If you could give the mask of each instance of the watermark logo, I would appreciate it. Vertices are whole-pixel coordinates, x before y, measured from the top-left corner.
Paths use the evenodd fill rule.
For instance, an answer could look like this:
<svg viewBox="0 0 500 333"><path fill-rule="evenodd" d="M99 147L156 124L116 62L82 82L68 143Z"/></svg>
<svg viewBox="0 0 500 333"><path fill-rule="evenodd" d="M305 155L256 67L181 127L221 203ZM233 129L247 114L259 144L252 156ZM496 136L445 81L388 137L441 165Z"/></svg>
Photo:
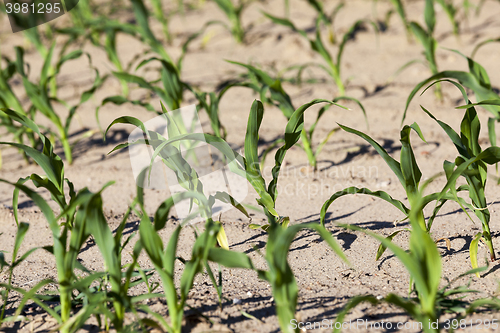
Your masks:
<svg viewBox="0 0 500 333"><path fill-rule="evenodd" d="M7 15L12 29L14 33L32 28L39 25L46 23L59 17L70 11L78 4L79 0L4 0L4 11Z"/></svg>
<svg viewBox="0 0 500 333"><path fill-rule="evenodd" d="M236 162L223 155L215 148L206 142L200 120L195 105L191 105L158 116L144 123L146 132L138 126L129 136L129 155L136 184L140 179L139 175L145 168L151 166L143 184L136 185L149 189L169 189L172 195L188 191L204 192L205 197L214 196L219 192L228 194L237 202L244 200L248 193L248 187L246 178L229 171L230 164ZM197 204L191 200L179 200L174 202L178 218L194 223L204 220L197 211ZM221 213L234 208L229 200L215 200L211 208L212 217L216 217ZM171 144L164 144L168 139Z"/></svg>

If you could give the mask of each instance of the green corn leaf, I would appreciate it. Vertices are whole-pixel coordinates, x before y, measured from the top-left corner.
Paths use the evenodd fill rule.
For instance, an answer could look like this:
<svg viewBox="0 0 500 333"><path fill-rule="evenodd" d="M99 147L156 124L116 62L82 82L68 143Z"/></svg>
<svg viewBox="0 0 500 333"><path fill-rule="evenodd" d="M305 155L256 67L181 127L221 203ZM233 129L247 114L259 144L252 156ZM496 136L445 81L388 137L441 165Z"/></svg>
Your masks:
<svg viewBox="0 0 500 333"><path fill-rule="evenodd" d="M422 110L433 119L437 122L446 133L454 144L461 156L468 156L467 148L464 145L458 134L447 124L439 120L432 115L428 110L421 106Z"/></svg>
<svg viewBox="0 0 500 333"><path fill-rule="evenodd" d="M113 72L113 76L114 74L118 79L123 80L130 83L134 83L138 84L141 88L147 89L151 91L155 91L155 88L141 77L130 74L123 72Z"/></svg>
<svg viewBox="0 0 500 333"><path fill-rule="evenodd" d="M469 251L470 255L471 265L473 269L477 269L478 267L478 261L477 256L479 240L480 240L482 236L482 232L478 232L473 239L470 244ZM478 278L480 277L479 272L474 273Z"/></svg>
<svg viewBox="0 0 500 333"><path fill-rule="evenodd" d="M400 164L401 168L401 172L405 181L403 185L408 194L412 193L418 190L418 186L422 175L420 170L418 166L414 155L413 150L410 144L410 133L412 128L417 132L421 139L425 142L425 139L424 139L420 129L416 123L414 123L410 126L404 126L401 132L401 137L400 141L402 145L401 152L401 160Z"/></svg>
<svg viewBox="0 0 500 333"><path fill-rule="evenodd" d="M339 125L342 129L346 131L357 135L367 141L379 154L384 160L394 173L397 177L403 186L405 185L405 180L402 173L400 163L390 156L384 148L370 137L363 133L348 127L341 125Z"/></svg>
<svg viewBox="0 0 500 333"><path fill-rule="evenodd" d="M266 184L260 172L260 164L258 154L258 140L259 136L258 133L262 120L264 111L262 103L259 101L255 100L252 105L249 116L245 140L245 144L244 148L245 154L245 163L246 161L245 169L248 180L260 196L258 200L259 204L263 205L272 215L278 217L278 215L274 209L274 200L268 193L266 190Z"/></svg>
<svg viewBox="0 0 500 333"><path fill-rule="evenodd" d="M249 258L247 254L239 252L231 251L225 249L219 248L210 248L208 256L208 260L218 263L225 267L230 268L241 268L254 270L255 269L250 258Z"/></svg>
<svg viewBox="0 0 500 333"><path fill-rule="evenodd" d="M18 212L18 206L19 190L21 190L17 187L15 187L13 193L13 199L12 203L13 213L16 223L16 225L19 225ZM26 177L24 178L20 178L16 183L21 185L27 182L30 178L31 177Z"/></svg>
<svg viewBox="0 0 500 333"><path fill-rule="evenodd" d="M49 49L47 56L44 61L44 62L40 76L40 82L42 85L46 83L50 74L49 72L51 68L51 62L55 46L55 42L54 41Z"/></svg>
<svg viewBox="0 0 500 333"><path fill-rule="evenodd" d="M223 192L217 191L215 195L213 197L218 200L222 201L222 202L231 204L231 205L245 215L246 217L250 218L250 216L244 206L235 200L232 196L225 192Z"/></svg>
<svg viewBox="0 0 500 333"><path fill-rule="evenodd" d="M488 39L479 43L480 44L476 45L471 53L471 57L469 58L474 58L475 56L475 55L479 49L480 48L483 46L493 42L500 42L500 38L496 38L498 39Z"/></svg>
<svg viewBox="0 0 500 333"><path fill-rule="evenodd" d="M321 209L320 216L320 222L323 226L325 223L326 213L330 205L337 199L345 195L352 194L364 194L374 196L383 200L391 204L407 215L409 214L409 209L400 201L391 197L389 194L383 191L372 191L366 188L349 187L337 192L332 195L323 205Z"/></svg>
<svg viewBox="0 0 500 333"><path fill-rule="evenodd" d="M272 170L273 178L268 187L268 192L271 196L274 202L277 198L278 193L277 190L277 185L280 169L287 151L296 144L302 134L304 123L304 115L305 111L315 104L324 103L334 104L335 105L345 109L345 107L331 101L322 99L316 99L297 108L290 118L286 126L284 135L285 143L281 148L279 148L275 155L275 165Z"/></svg>
<svg viewBox="0 0 500 333"><path fill-rule="evenodd" d="M17 255L20 248L22 242L27 233L29 228L29 224L27 223L21 222L18 226L18 227L15 238L13 251L12 254L12 265L11 267L12 269L23 260L17 260Z"/></svg>
<svg viewBox="0 0 500 333"><path fill-rule="evenodd" d="M47 176L50 181L56 186L61 194L63 190L63 183L64 173L63 164L61 160L57 155L53 154L52 156L43 154L36 150L30 147L21 144L6 142L0 142L0 144L4 144L13 146L22 150L36 162L43 169Z"/></svg>
<svg viewBox="0 0 500 333"><path fill-rule="evenodd" d="M172 62L171 58L167 53L164 48L161 44L156 38L150 28L149 23L149 14L142 0L131 0L133 9L138 25L140 34L143 38L150 46L150 47L164 59L167 61Z"/></svg>
<svg viewBox="0 0 500 333"><path fill-rule="evenodd" d="M424 16L428 31L431 35L433 33L436 21L436 17L434 7L434 0L426 0L424 12Z"/></svg>

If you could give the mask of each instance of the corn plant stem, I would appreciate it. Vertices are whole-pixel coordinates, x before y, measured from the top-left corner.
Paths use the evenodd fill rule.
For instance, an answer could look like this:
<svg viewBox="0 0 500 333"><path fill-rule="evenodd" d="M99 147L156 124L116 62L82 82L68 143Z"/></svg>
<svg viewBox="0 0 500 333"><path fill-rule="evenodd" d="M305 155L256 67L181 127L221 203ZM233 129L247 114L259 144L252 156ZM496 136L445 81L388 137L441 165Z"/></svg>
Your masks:
<svg viewBox="0 0 500 333"><path fill-rule="evenodd" d="M331 71L331 75L334 80L337 87L339 91L338 92L338 96L344 96L345 94L345 87L340 76L340 71L338 67L339 66L332 63L334 62L331 62L329 63Z"/></svg>
<svg viewBox="0 0 500 333"><path fill-rule="evenodd" d="M60 280L60 285L59 290L60 294L61 312L61 319L63 323L64 323L69 320L71 312L71 302L72 288L70 287L70 283L64 279L65 280ZM62 331L60 332L65 333L69 332L69 328L64 328L60 330Z"/></svg>
<svg viewBox="0 0 500 333"><path fill-rule="evenodd" d="M121 331L123 327L123 323L125 315L125 308L121 302L119 301L115 301L114 300L113 305L115 312L116 319L114 321L113 320L116 331L119 332ZM112 290L114 289L112 286Z"/></svg>
<svg viewBox="0 0 500 333"><path fill-rule="evenodd" d="M69 165L71 165L73 161L72 158L72 151L71 146L67 138L67 137L66 133L62 133L61 136L61 141L65 155L67 162L68 160Z"/></svg>
<svg viewBox="0 0 500 333"><path fill-rule="evenodd" d="M184 303L181 299L181 303L179 305L178 300L177 293L173 279L173 276L169 276L167 277L166 273L165 276L162 276L162 281L165 289L165 293L168 309L168 313L170 317L171 325L171 333L179 333L181 332L183 312Z"/></svg>

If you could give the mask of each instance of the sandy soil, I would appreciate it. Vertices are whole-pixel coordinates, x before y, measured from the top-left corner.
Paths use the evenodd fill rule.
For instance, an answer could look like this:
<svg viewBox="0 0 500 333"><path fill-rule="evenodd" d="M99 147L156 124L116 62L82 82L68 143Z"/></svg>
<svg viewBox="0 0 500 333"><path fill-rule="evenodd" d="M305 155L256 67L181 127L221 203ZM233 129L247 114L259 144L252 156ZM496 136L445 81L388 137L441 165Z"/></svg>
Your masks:
<svg viewBox="0 0 500 333"><path fill-rule="evenodd" d="M384 202L362 195L341 198L330 207L327 224L342 246L354 269L349 269L315 233L307 231L299 233L288 255L300 289L297 319L306 323L333 319L350 297L361 294L384 296L390 293L407 294L409 276L400 262L389 251L378 261L374 261L378 243L361 233L338 228L335 223L349 223L387 235L400 228L408 226L408 222L396 222L402 218L400 212ZM334 108L322 119L314 138L316 144L338 123L365 131L382 144L394 157L399 158L399 129L406 98L416 84L431 74L422 63L410 67L388 84L389 79L400 66L415 58L424 59L420 45L415 42L409 44L399 18L393 15L388 29L376 36L371 27L359 33L346 47L342 69L344 79L350 78L346 94L360 99L367 111L369 130L357 105L349 103L350 111ZM309 170L305 153L298 146L290 150L279 183L280 189L277 210L291 217L291 223L319 221L319 212L324 201L335 191L350 186L359 186L386 191L398 199L405 200L405 195L395 176L371 147L353 135L338 131L321 152L317 173ZM205 46L195 41L185 59L182 74L184 80L206 91L212 91L221 83L243 72L223 59L251 62L277 71L296 64L322 61L299 36L264 19L258 10L264 10L282 16L283 1L273 1L252 4L245 13L244 24L250 27L245 45L237 45L228 32L218 28L210 29L213 36ZM186 311L186 331L210 332L279 332L270 286L253 272L223 269L223 290L226 301L219 309L216 292L206 274L198 276L189 301L194 310ZM86 187L95 192L111 179L117 182L103 192L104 207L111 229L116 227L135 194L134 181L127 150L106 155L116 144L125 142L132 126L114 126L105 143L98 133L77 143L73 166L66 165L66 176L79 189ZM457 130L462 112L453 108L463 103L457 89L444 84L444 102L438 102L431 91L416 98L410 106L406 123L418 122L427 141L427 145L414 135L412 144L425 179L442 170L442 161L455 159L456 151L441 128L420 110L419 103ZM454 37L444 11L439 12L437 34L440 48L436 53L440 69L467 70L466 60L444 48L458 49L468 55L479 41L498 36L500 4L488 0L479 16L472 15L462 22L460 39ZM455 203L445 206L433 225L432 236L436 240L446 236L451 242L450 250L443 242L438 243L443 263L443 277L453 279L470 268L468 248L473 236L481 229L479 221L471 222ZM258 267L265 268L265 261L254 248L265 248L266 233L248 228L249 223L264 223L264 215L254 214L251 221L236 211L228 211L221 216L232 250L247 252ZM221 120L228 130L228 141L235 147L242 147L248 114L252 101L258 97L245 88L234 88L221 101ZM178 47L187 36L212 19L226 20L214 3L207 2L201 8L173 18L170 25L175 37L174 44L166 49L175 56L179 54ZM16 270L13 284L28 289L44 278L56 278L55 262L51 256L39 249ZM62 67L60 98L76 104L78 94L92 85L93 75L84 58ZM31 224L21 251L51 244L50 230L39 209L25 197L20 198L20 219ZM296 106L316 98L333 98L336 93L336 86L322 72L312 71L306 74L318 81L297 86L284 83ZM111 78L92 100L82 106L72 127L73 140L77 140L86 130L98 128L93 112L103 98L120 93L119 81ZM371 1L350 0L334 25L342 33L357 19L382 19L389 6L386 2L379 3L375 13ZM0 184L0 250L12 250L16 228L12 212L12 188ZM348 316L348 320L406 322L410 320L401 310L386 306L373 307L362 304ZM5 148L2 152L3 162L0 178L15 181L34 172L41 173L40 168L26 164L16 150ZM267 105L261 131L262 151L282 134L287 120L277 108ZM4 325L2 331L48 331L56 324L34 306L25 310L30 322ZM105 127L118 116L131 115L144 120L152 118L153 114L131 105L116 106L108 104L100 110L100 123ZM499 44L491 44L480 51L475 59L486 68L494 87L500 82ZM494 244L499 248L500 222L498 218L500 196L494 180L495 168L490 168L491 176L486 193L490 207ZM472 277L471 288L481 291L480 298L495 294L498 288L498 263L490 263L490 270L480 278ZM313 28L314 13L304 1L292 1L291 16L298 27ZM7 19L0 24L2 54L13 57L13 45L24 45L22 34L10 34ZM97 270L104 268L97 246L89 242L78 258L89 268ZM129 60L146 47L123 35L118 41L120 55L125 62ZM112 69L103 52L86 44L84 50L91 55L93 64L104 74ZM169 193L165 190L146 190L147 209L152 214ZM185 228L178 253L187 258L194 238L191 229ZM422 21L423 1L412 1L407 4L409 19ZM42 63L35 50L26 55L34 78ZM158 300L149 300L153 310L166 315L166 306ZM173 217L161 234L165 241L178 222ZM125 232L137 232L138 221L133 215ZM407 247L408 234L402 233L394 241ZM496 319L498 314L482 313L472 319ZM484 129L489 112L478 109ZM131 97L145 96L144 90L133 87ZM255 204L256 195L251 189L245 203ZM143 268L153 267L144 254L140 262ZM306 115L308 125L315 120L315 110ZM270 179L271 157L266 164L266 180ZM482 130L482 147L488 146L486 131ZM481 259L487 256L487 248L480 246L479 255ZM193 97L186 93L185 106L194 103ZM207 116L202 114L203 126L209 131ZM143 286L130 291L135 294L146 292ZM467 283L467 278L461 278L454 285ZM349 331L374 331L360 327ZM96 330L91 321L85 330ZM159 98L152 98L152 105L159 105ZM333 8L336 2L327 2L327 9ZM243 312L253 315L256 319L245 318ZM125 13L124 19L133 17L133 13ZM153 24L159 36L161 26ZM441 178L433 187L444 185Z"/></svg>

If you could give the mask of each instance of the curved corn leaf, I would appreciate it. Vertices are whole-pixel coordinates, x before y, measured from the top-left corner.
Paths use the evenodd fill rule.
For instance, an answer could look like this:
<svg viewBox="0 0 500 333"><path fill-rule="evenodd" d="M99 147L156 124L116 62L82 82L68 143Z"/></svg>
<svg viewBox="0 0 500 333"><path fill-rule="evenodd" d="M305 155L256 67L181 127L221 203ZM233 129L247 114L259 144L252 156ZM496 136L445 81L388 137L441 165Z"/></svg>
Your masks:
<svg viewBox="0 0 500 333"><path fill-rule="evenodd" d="M335 193L324 203L321 209L320 216L320 221L321 225L325 224L326 213L330 205L337 199L345 195L354 194L364 194L374 196L383 200L391 204L402 212L408 217L410 210L400 201L391 197L389 194L383 191L372 191L366 188L359 188L352 186L354 187L349 187Z"/></svg>

